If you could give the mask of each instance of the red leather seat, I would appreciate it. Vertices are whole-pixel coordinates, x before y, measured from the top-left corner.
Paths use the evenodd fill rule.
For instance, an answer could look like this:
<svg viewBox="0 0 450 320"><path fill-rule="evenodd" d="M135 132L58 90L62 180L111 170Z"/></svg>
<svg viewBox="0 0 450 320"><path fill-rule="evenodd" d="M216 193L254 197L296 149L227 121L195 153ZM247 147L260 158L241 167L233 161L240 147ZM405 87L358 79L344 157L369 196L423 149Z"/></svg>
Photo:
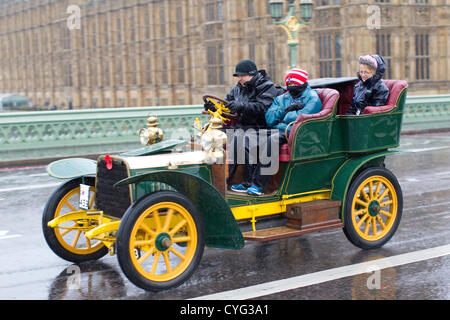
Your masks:
<svg viewBox="0 0 450 320"><path fill-rule="evenodd" d="M326 117L331 114L336 112L336 108L337 102L339 98L339 93L337 90L325 88L326 89L315 89L322 103L322 109L319 113L311 114L300 114L294 122L292 126L287 144L283 144L280 149L280 162L286 162L290 161L291 149L295 135L296 130L300 127L303 122L309 120L309 119L322 118Z"/></svg>
<svg viewBox="0 0 450 320"><path fill-rule="evenodd" d="M280 150L279 161L282 162L289 162L290 160L290 151L289 146L286 142L286 144L281 145Z"/></svg>
<svg viewBox="0 0 450 320"><path fill-rule="evenodd" d="M382 80L388 88L390 92L386 105L380 106L369 106L365 108L363 114L371 114L389 111L396 107L398 98L403 89L407 87L408 83L403 80Z"/></svg>

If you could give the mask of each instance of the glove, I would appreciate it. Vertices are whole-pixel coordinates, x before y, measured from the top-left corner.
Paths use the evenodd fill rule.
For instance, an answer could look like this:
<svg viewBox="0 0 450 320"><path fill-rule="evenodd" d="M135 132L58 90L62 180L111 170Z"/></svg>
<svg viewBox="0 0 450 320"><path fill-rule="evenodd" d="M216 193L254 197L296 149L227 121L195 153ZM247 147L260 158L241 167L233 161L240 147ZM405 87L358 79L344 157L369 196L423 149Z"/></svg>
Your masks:
<svg viewBox="0 0 450 320"><path fill-rule="evenodd" d="M289 112L294 111L302 110L304 108L304 104L301 102L295 102L285 109L285 114Z"/></svg>
<svg viewBox="0 0 450 320"><path fill-rule="evenodd" d="M244 105L240 102L235 100L226 104L226 107L230 109L230 112L233 114L237 114L241 113L244 107Z"/></svg>
<svg viewBox="0 0 450 320"><path fill-rule="evenodd" d="M204 105L204 110L206 111L210 110L214 112L216 111L215 105L210 101L209 100L205 102Z"/></svg>

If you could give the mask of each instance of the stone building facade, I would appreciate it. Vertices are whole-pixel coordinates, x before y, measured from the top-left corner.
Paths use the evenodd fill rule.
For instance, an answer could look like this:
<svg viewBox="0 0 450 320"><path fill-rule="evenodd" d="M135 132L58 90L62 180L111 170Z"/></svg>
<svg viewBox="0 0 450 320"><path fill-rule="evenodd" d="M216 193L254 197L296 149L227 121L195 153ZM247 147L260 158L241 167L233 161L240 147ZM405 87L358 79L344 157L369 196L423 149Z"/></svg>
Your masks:
<svg viewBox="0 0 450 320"><path fill-rule="evenodd" d="M35 105L81 108L200 104L202 95L207 93L224 96L235 80L232 76L235 64L241 59L250 58L255 60L259 67L267 70L275 82L281 83L289 63L289 50L283 30L275 26L269 10L268 0L14 0L0 0L0 93L12 92L27 95ZM353 76L358 69L357 57L371 52L381 54L388 62L388 78L409 80L411 94L431 94L448 93L450 86L450 13L448 0L373 0L363 1L341 0L315 0L311 25L301 31L297 57L298 65L308 70L311 78Z"/></svg>

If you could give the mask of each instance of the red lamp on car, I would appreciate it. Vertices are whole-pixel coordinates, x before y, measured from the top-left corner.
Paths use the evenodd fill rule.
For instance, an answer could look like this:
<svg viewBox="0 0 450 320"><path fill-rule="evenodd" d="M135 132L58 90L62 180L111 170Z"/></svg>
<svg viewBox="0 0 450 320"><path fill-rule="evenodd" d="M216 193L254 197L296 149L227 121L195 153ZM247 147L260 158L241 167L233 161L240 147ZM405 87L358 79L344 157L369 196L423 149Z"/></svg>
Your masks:
<svg viewBox="0 0 450 320"><path fill-rule="evenodd" d="M104 159L106 164L106 168L109 170L111 170L113 166L113 162L111 157L108 155L106 155Z"/></svg>

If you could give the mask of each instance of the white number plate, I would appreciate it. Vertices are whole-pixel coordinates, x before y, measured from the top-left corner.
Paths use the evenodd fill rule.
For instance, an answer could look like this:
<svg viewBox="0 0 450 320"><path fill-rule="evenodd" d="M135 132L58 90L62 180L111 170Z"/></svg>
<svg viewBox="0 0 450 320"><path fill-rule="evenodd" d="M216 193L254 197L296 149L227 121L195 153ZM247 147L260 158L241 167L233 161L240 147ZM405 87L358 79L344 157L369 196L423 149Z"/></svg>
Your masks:
<svg viewBox="0 0 450 320"><path fill-rule="evenodd" d="M79 208L85 210L89 210L89 204L90 190L90 186L88 185L80 184L80 191Z"/></svg>

